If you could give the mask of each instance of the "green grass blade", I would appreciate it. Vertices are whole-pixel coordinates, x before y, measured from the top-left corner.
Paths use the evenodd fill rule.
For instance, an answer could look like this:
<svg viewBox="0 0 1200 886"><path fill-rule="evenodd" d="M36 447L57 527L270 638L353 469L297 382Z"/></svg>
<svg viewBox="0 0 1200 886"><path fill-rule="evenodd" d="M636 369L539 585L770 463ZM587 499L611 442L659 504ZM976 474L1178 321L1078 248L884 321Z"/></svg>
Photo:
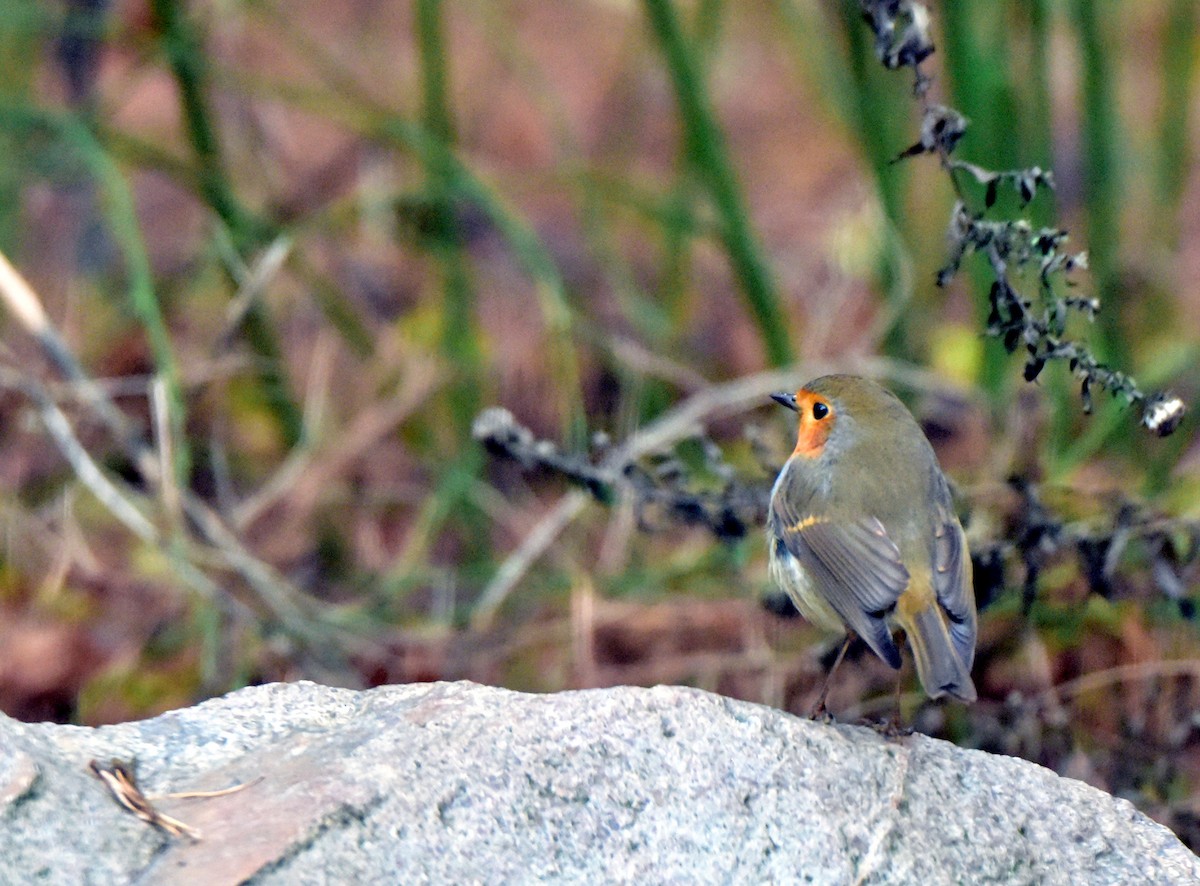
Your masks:
<svg viewBox="0 0 1200 886"><path fill-rule="evenodd" d="M225 172L219 143L207 97L207 61L199 36L188 20L181 0L151 0L154 23L178 89L184 124L198 165L200 187L208 204L229 229L240 251L268 242L274 234L265 223L250 216L235 197L235 192Z"/></svg>
<svg viewBox="0 0 1200 886"><path fill-rule="evenodd" d="M884 237L879 246L874 273L891 318L882 343L884 353L897 359L912 360L922 347L915 332L923 326L916 313L905 245L897 234L908 227L904 224L909 170L893 160L912 140L912 106L909 96L910 85L879 64L856 3L836 5L833 20L845 47L842 57L827 50L826 45L836 43L835 34L828 34L825 40L811 36L819 24L815 12L788 3L783 20L798 58L807 58L815 41L820 65L804 64L807 69L820 68L817 76L861 148L873 178L882 212L886 220Z"/></svg>
<svg viewBox="0 0 1200 886"><path fill-rule="evenodd" d="M151 0L154 23L178 89L185 126L198 167L199 187L207 204L226 226L239 252L245 253L265 245L277 234L273 226L247 212L240 202L223 166L219 141L207 97L207 62L201 41L187 16L181 0ZM246 339L261 361L259 378L265 402L281 431L285 446L291 448L299 444L303 433L302 411L292 395L284 375L281 351L271 319L264 304L257 300L243 320Z"/></svg>
<svg viewBox="0 0 1200 886"><path fill-rule="evenodd" d="M1119 118L1115 92L1115 67L1113 62L1119 54L1112 36L1112 18L1119 10L1116 5L1088 0L1072 0L1072 10L1082 61L1083 155L1087 240L1089 263L1102 309L1098 317L1098 353L1104 361L1116 366L1128 366L1130 354L1121 325L1119 263L1120 204L1122 197L1122 170L1118 154L1120 147Z"/></svg>
<svg viewBox="0 0 1200 886"><path fill-rule="evenodd" d="M1157 170L1157 193L1161 211L1156 215L1159 222L1159 235L1173 247L1178 239L1178 216L1193 155L1190 132L1196 98L1196 74L1200 56L1200 5L1194 0L1172 0L1166 22L1162 54L1162 103L1159 118Z"/></svg>
<svg viewBox="0 0 1200 886"><path fill-rule="evenodd" d="M0 0L0 102L9 107L17 107L33 101L34 76L38 70L37 60L48 13L41 4L32 4L24 0ZM5 159L0 165L0 250L12 255L19 236L23 171L26 167L23 143L8 132L0 135L0 153Z"/></svg>
<svg viewBox="0 0 1200 886"><path fill-rule="evenodd" d="M479 409L481 367L479 332L474 321L475 294L468 271L470 260L464 246L453 203L454 183L453 163L454 129L448 96L449 74L446 63L441 0L418 0L416 7L416 31L422 77L424 128L428 136L429 150L423 154L433 228L432 236L425 239L439 265L443 293L442 350L458 378L449 393L457 440L468 440L470 425Z"/></svg>
<svg viewBox="0 0 1200 886"><path fill-rule="evenodd" d="M564 418L569 445L582 445L586 439L586 424L582 411L583 398L574 340L573 316L562 277L551 254L526 221L457 155L420 125L406 119L380 104L320 45L290 25L285 14L265 4L257 10L299 49L304 59L334 92L307 89L283 82L265 84L244 78L230 84L235 88L318 114L355 132L410 154L427 169L433 163L444 164L443 172L453 200L477 206L507 244L517 262L533 281L545 328L547 359L558 381L559 411Z"/></svg>
<svg viewBox="0 0 1200 886"><path fill-rule="evenodd" d="M943 56L952 104L970 118L970 127L958 152L962 157L991 169L1009 169L1018 167L1022 160L1018 139L1014 138L1017 116L1013 89L1008 77L1011 56L1005 18L1008 4L984 0L966 0L945 4L941 9L944 39ZM1007 397L1011 384L1009 368L1012 361L1000 342L990 337L984 339L978 382L987 394L994 409L999 409ZM981 260L970 263L968 273L978 329L985 329L990 308L989 291L994 278Z"/></svg>
<svg viewBox="0 0 1200 886"><path fill-rule="evenodd" d="M670 0L643 0L648 19L664 57L674 88L688 155L721 220L721 238L735 275L756 324L770 364L776 366L790 363L794 356L787 320L782 310L768 266L752 231L744 203L694 50L684 33Z"/></svg>
<svg viewBox="0 0 1200 886"><path fill-rule="evenodd" d="M0 129L19 135L38 129L48 130L80 160L93 180L98 184L102 207L112 234L121 251L128 280L128 297L132 313L144 330L157 370L165 384L169 426L173 437L175 457L173 467L176 482L184 489L188 484L191 461L189 444L185 431L185 405L177 359L160 303L156 294L148 256L138 220L132 194L122 173L88 127L77 116L23 107L0 107Z"/></svg>

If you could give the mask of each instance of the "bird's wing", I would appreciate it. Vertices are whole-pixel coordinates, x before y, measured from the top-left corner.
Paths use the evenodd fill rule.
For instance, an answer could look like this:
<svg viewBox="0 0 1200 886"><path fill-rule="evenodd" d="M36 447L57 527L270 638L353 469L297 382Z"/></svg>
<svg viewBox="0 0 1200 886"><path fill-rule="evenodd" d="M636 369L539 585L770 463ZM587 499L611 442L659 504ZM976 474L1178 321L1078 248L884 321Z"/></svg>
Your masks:
<svg viewBox="0 0 1200 886"><path fill-rule="evenodd" d="M789 552L798 559L821 595L838 614L849 629L860 635L877 654L894 668L900 668L901 659L886 622L887 616L908 584L909 572L901 561L899 550L879 520L874 518L852 521L811 516L789 521L777 512L773 516L775 531Z"/></svg>
<svg viewBox="0 0 1200 886"><path fill-rule="evenodd" d="M939 503L935 530L933 585L938 601L948 617L950 634L954 646L962 661L969 670L974 660L977 630L977 620L970 561L963 529L948 504L949 492L945 490L946 502Z"/></svg>

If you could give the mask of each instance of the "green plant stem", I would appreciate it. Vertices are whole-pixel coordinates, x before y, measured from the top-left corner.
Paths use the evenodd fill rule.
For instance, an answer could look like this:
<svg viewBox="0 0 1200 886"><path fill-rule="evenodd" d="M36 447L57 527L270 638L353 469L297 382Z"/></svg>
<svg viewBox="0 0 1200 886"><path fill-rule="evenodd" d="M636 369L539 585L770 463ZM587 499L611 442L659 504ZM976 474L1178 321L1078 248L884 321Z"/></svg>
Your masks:
<svg viewBox="0 0 1200 886"><path fill-rule="evenodd" d="M151 0L155 24L179 91L181 108L190 143L198 165L200 186L207 203L228 226L239 248L267 241L269 235L261 229L265 225L249 217L235 197L224 170L218 138L211 121L212 115L206 96L206 61L199 36L187 20L181 0Z"/></svg>
<svg viewBox="0 0 1200 886"><path fill-rule="evenodd" d="M560 379L564 414L567 418L567 435L572 444L582 444L586 439L586 425L582 413L582 397L572 335L572 316L563 281L552 256L530 226L513 211L453 153L445 153L444 159L452 190L460 200L477 206L488 218L511 248L518 263L534 281L546 327L548 358L556 377ZM437 143L423 128L397 117L373 118L358 121L368 136L412 152L424 163L429 163L430 153L439 151Z"/></svg>
<svg viewBox="0 0 1200 886"><path fill-rule="evenodd" d="M847 42L848 78L852 94L838 103L849 112L849 121L864 152L875 182L887 229L879 251L875 273L892 317L882 344L884 354L896 359L911 360L920 348L913 336L914 321L911 289L906 282L903 245L894 231L903 229L907 186L907 169L892 161L907 143L907 136L898 122L903 118L898 108L907 108L907 104L896 101L901 86L879 66L856 4L846 3L837 5L838 22Z"/></svg>
<svg viewBox="0 0 1200 886"><path fill-rule="evenodd" d="M418 0L416 7L416 31L422 77L423 125L429 139L430 150L423 155L433 227L432 235L426 241L437 260L441 273L443 296L442 350L458 377L450 392L456 437L460 441L468 438L470 425L479 409L481 362L474 312L475 295L468 271L469 263L454 207L452 156L455 136L447 92L449 76L446 65L441 0Z"/></svg>
<svg viewBox="0 0 1200 886"><path fill-rule="evenodd" d="M29 129L44 127L75 150L98 185L101 205L124 260L130 308L144 331L158 371L164 383L169 428L173 437L174 461L171 467L176 484L185 487L191 464L190 446L185 432L186 410L178 364L161 305L156 294L149 259L141 232L131 191L121 172L87 125L76 116L23 107L13 108L0 107L0 129L28 133Z"/></svg>
<svg viewBox="0 0 1200 886"><path fill-rule="evenodd" d="M1028 22L1029 50L1029 75L1028 79L1029 101L1027 124L1023 127L1025 155L1023 161L1024 165L1034 164L1046 169L1054 168L1053 143L1053 124L1049 67L1052 6L1050 0L1024 0ZM1035 224L1045 226L1051 225L1056 215L1056 199L1053 191L1044 190L1028 209Z"/></svg>
<svg viewBox="0 0 1200 886"><path fill-rule="evenodd" d="M956 107L968 110L971 126L960 150L966 159L999 169L1016 168L1021 162L1020 143L1013 136L1017 121L1017 109L1012 86L1006 73L1010 66L1011 56L1003 14L1005 5L989 0L964 0L943 5L942 12L945 47L944 55L952 102ZM994 411L999 412L1008 396L1011 360L1000 342L992 338L985 338L978 382L987 395ZM989 291L994 278L982 262L973 262L968 272L978 328L986 328L990 307Z"/></svg>
<svg viewBox="0 0 1200 886"><path fill-rule="evenodd" d="M52 14L47 7L18 0L0 0L0 98L6 107L14 107L34 103L33 87L44 30L49 25L48 16ZM0 154L5 158L0 167L0 251L12 255L18 242L21 228L21 213L22 169L26 167L25 147L15 135L5 132L0 138Z"/></svg>
<svg viewBox="0 0 1200 886"><path fill-rule="evenodd" d="M692 289L690 283L695 235L694 217L703 195L684 145L676 164L675 178L670 189L663 198L667 209L662 218L662 272L659 284L659 297L663 310L649 315L659 321L660 334L650 339L659 347L674 345L674 341L686 328L686 320ZM717 47L724 8L723 0L703 0L697 6L693 28L698 70L707 72L710 57ZM651 393L650 401L658 398L665 392L657 389ZM651 411L662 403L646 403Z"/></svg>
<svg viewBox="0 0 1200 886"><path fill-rule="evenodd" d="M207 98L207 67L201 40L188 20L181 0L151 0L154 23L179 91L181 108L191 147L197 163L199 187L207 204L226 226L239 252L247 252L263 245L274 235L273 226L250 215L237 199L224 169L219 142ZM303 414L291 394L282 370L282 355L268 312L260 300L247 313L244 322L245 337L261 362L260 379L266 404L280 428L285 446L290 449L299 443L303 433Z"/></svg>
<svg viewBox="0 0 1200 886"><path fill-rule="evenodd" d="M758 329L770 364L776 366L791 363L794 355L789 330L770 273L751 228L743 201L696 57L685 36L670 0L643 0L651 28L664 55L675 93L689 159L721 219L721 238L735 275Z"/></svg>
<svg viewBox="0 0 1200 886"><path fill-rule="evenodd" d="M455 200L478 207L508 245L516 261L533 281L545 328L547 361L559 383L559 410L564 417L566 445L584 446L588 432L582 409L583 399L574 340L573 317L565 286L554 259L528 223L451 150L420 125L399 116L381 104L355 80L323 46L308 37L268 3L259 8L273 27L288 36L320 77L334 92L308 90L289 82L264 85L240 78L235 85L238 89L322 115L365 137L408 153L428 169L437 154Z"/></svg>
<svg viewBox="0 0 1200 886"><path fill-rule="evenodd" d="M1200 56L1200 5L1194 0L1172 0L1166 20L1162 54L1162 96L1160 113L1156 187L1160 209L1157 215L1159 236L1173 248L1177 245L1179 233L1178 216L1192 157L1190 130L1196 93L1196 71Z"/></svg>
<svg viewBox="0 0 1200 886"><path fill-rule="evenodd" d="M454 147L455 132L449 98L449 75L444 37L443 3L439 0L418 0L415 7L417 40L422 84L422 117L430 148L422 157L426 175L426 191L433 228L423 241L434 256L440 272L443 298L441 348L455 378L448 391L452 439L439 441L447 457L439 460L441 479L423 515L422 534L426 542L421 551L423 561L430 543L448 519L461 528L462 535L475 541L467 548L466 558L490 563L491 552L483 516L467 495L481 468L481 457L470 439L470 426L480 408L483 371L479 342L480 332L475 321L475 294L469 272L470 263L455 209Z"/></svg>
<svg viewBox="0 0 1200 886"><path fill-rule="evenodd" d="M1049 71L1050 43L1053 9L1052 0L1021 0L1028 34L1028 76L1025 80L1027 100L1025 124L1022 128L1024 156L1022 165L1036 165L1046 169L1054 169L1053 142L1053 125ZM1044 463L1054 463L1060 460L1064 449L1071 444L1071 428L1074 415L1075 383L1064 369L1045 373L1042 378L1050 406L1048 410L1048 429L1045 439ZM1057 204L1055 192L1044 188L1036 200L1026 208L1029 218L1037 227L1051 227L1057 224Z"/></svg>
<svg viewBox="0 0 1200 886"><path fill-rule="evenodd" d="M1114 72L1111 61L1116 55L1108 36L1108 19L1116 10L1116 5L1089 0L1072 0L1072 9L1079 42L1083 71L1082 84L1084 164L1087 236L1090 266L1102 307L1098 317L1099 338L1098 355L1103 361L1116 366L1129 365L1129 351L1121 326L1119 267L1118 259L1120 214L1119 202L1122 190L1121 168L1118 159L1118 116L1114 91Z"/></svg>
<svg viewBox="0 0 1200 886"><path fill-rule="evenodd" d="M293 270L308 288L326 318L342 337L352 353L361 359L368 360L374 353L374 342L370 331L350 307L339 287L320 273L306 255L298 254L292 260Z"/></svg>
<svg viewBox="0 0 1200 886"><path fill-rule="evenodd" d="M945 56L953 101L957 107L970 109L971 128L960 150L964 157L975 162L986 162L989 167L1004 169L1015 168L1023 163L1021 141L1012 137L1018 119L1018 110L1014 88L1009 76L1012 58L1005 4L989 0L959 0L946 4L942 12L946 44Z"/></svg>

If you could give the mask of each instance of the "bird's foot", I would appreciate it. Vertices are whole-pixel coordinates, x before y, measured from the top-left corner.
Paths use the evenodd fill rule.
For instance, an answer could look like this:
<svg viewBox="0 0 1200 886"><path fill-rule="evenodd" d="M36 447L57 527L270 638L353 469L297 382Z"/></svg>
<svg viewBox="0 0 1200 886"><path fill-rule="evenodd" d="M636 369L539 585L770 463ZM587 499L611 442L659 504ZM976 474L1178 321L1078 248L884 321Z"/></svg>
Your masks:
<svg viewBox="0 0 1200 886"><path fill-rule="evenodd" d="M808 716L810 720L828 725L837 723L836 719L824 704L823 698L812 708Z"/></svg>
<svg viewBox="0 0 1200 886"><path fill-rule="evenodd" d="M904 738L913 734L914 730L910 727L906 727L899 718L890 717L880 721L862 719L858 725L866 726L885 738L890 739Z"/></svg>

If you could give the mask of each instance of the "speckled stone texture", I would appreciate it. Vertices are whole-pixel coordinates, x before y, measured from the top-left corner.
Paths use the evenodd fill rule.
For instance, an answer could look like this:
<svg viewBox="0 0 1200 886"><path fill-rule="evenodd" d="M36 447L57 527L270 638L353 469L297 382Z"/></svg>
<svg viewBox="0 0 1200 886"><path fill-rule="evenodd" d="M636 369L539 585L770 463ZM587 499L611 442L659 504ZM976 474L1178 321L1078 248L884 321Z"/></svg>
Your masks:
<svg viewBox="0 0 1200 886"><path fill-rule="evenodd" d="M867 729L813 723L764 707L681 687L621 688L534 696L466 683L400 686L357 692L301 683L258 687L142 722L92 729L0 721L0 883L170 884L517 883L544 882L922 884L1163 884L1200 882L1200 862L1169 831L1145 818L1128 803L1024 761L967 750L921 736L887 740ZM199 841L165 835L120 807L88 768L89 760L133 760L140 785L151 796L245 785L242 790L219 797L157 800L156 807L201 832Z"/></svg>

